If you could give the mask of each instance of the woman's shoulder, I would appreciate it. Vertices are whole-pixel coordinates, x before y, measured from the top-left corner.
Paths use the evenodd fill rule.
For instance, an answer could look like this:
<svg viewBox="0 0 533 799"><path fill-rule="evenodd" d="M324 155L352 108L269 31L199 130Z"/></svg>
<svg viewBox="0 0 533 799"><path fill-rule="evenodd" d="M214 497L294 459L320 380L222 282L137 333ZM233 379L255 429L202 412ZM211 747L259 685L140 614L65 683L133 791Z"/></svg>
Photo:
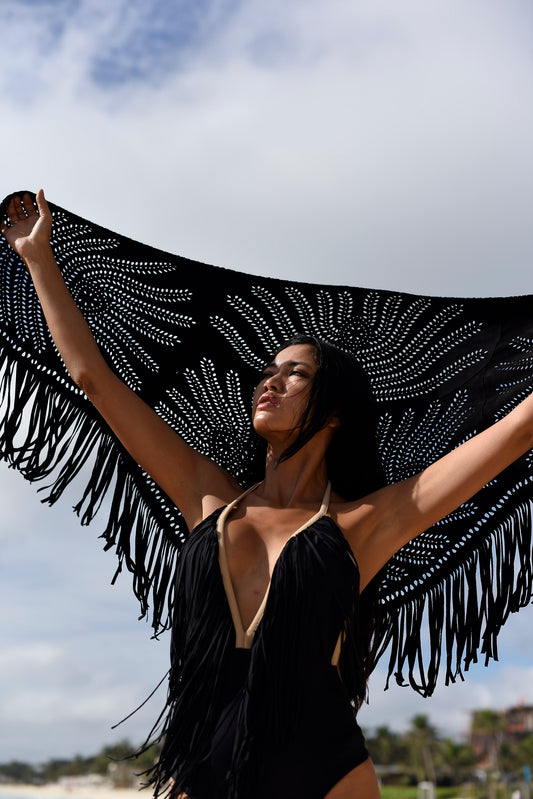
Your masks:
<svg viewBox="0 0 533 799"><path fill-rule="evenodd" d="M336 493L332 490L328 513L336 522L343 531L349 531L354 524L356 524L372 511L374 505L372 495L355 499L347 500Z"/></svg>
<svg viewBox="0 0 533 799"><path fill-rule="evenodd" d="M359 560L362 555L370 536L376 525L377 512L380 498L375 494L353 500L347 501L333 493L328 513L349 543L355 556Z"/></svg>
<svg viewBox="0 0 533 799"><path fill-rule="evenodd" d="M189 529L190 534L200 526L205 521L212 516L215 511L224 507L232 503L242 495L243 489L239 483L226 472L224 472L225 479L220 481L217 486L213 486L213 489L205 492L201 498L201 511L198 517L190 520Z"/></svg>

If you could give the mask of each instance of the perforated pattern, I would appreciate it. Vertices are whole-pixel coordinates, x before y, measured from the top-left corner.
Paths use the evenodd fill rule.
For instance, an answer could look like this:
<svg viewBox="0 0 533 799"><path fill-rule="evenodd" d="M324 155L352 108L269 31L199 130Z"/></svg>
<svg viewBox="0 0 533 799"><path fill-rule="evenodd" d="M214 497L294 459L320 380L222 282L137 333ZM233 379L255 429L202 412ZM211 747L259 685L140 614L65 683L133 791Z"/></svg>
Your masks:
<svg viewBox="0 0 533 799"><path fill-rule="evenodd" d="M181 392L172 387L166 391L165 399L156 406L158 413L182 436L185 441L199 451L215 460L239 480L246 479L252 439L250 423L251 403L242 387L239 374L231 369L219 378L212 360L201 359L198 369L186 368L183 373L186 388ZM242 447L247 441L249 446Z"/></svg>
<svg viewBox="0 0 533 799"><path fill-rule="evenodd" d="M368 373L380 410L378 444L389 483L413 474L507 412L533 388L533 303L531 297L497 300L441 299L345 287L307 285L248 276L162 253L103 229L55 207L53 247L67 282L110 365L193 447L215 459L243 483L250 478L255 453L249 424L252 390L264 362L295 332L309 332L354 353ZM84 485L78 509L85 523L92 519L108 493L112 498L104 538L134 575L134 588L145 612L150 604L154 627L164 626L177 554L187 532L178 510L121 448L79 390L70 382L46 329L31 283L21 263L2 241L0 264L1 395L5 412L0 427L0 452L30 480L47 479L54 502L79 471ZM488 657L494 656L496 636L508 613L531 601L532 567L530 505L532 497L532 458L528 454L475 497L396 554L375 583L380 622L378 655L390 644L389 670L401 683L405 668L412 686L426 694L433 689L442 653L446 679L454 679L480 650ZM30 432L21 431L21 417L33 407Z"/></svg>

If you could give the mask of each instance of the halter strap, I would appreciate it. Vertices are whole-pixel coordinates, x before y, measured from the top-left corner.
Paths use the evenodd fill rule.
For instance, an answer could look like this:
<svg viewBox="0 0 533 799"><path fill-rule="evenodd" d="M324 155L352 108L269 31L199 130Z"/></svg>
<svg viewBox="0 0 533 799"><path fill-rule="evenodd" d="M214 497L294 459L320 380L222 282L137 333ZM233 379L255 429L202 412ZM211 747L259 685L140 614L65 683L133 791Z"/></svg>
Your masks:
<svg viewBox="0 0 533 799"><path fill-rule="evenodd" d="M225 507L218 518L216 528L219 547L219 562L224 588L230 609L235 630L237 648L251 649L254 635L263 616L271 586L271 577L268 583L265 593L256 614L248 628L244 628L228 566L225 539L225 526L228 515L243 498L256 489L259 483L245 491ZM273 569L277 563L289 541L310 526L327 513L331 494L331 483L328 481L321 503L320 507L316 513L302 525L290 536L279 554Z"/></svg>

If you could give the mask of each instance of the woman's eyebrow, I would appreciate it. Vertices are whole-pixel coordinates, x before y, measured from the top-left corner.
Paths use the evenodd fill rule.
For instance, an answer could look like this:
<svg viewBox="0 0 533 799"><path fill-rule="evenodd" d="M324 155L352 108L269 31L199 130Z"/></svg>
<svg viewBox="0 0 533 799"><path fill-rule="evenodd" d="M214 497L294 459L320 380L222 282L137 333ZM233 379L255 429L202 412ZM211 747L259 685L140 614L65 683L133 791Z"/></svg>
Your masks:
<svg viewBox="0 0 533 799"><path fill-rule="evenodd" d="M281 366L285 366L292 367L301 365L306 367L311 368L311 363L304 361L296 361L285 361L279 364L275 361L273 361L266 366L265 369L272 368L278 368Z"/></svg>

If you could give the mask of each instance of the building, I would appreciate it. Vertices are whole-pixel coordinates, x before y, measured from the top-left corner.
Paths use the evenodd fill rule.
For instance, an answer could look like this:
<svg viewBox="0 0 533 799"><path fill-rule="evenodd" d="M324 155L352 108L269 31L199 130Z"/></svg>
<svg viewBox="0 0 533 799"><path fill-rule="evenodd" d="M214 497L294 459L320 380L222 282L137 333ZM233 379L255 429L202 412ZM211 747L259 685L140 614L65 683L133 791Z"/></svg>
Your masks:
<svg viewBox="0 0 533 799"><path fill-rule="evenodd" d="M497 758L497 752L502 742L506 741L515 742L533 734L533 706L523 703L503 711L496 711L489 709L473 711L471 715L470 736L470 743L478 755L480 764L489 767L495 767Z"/></svg>

